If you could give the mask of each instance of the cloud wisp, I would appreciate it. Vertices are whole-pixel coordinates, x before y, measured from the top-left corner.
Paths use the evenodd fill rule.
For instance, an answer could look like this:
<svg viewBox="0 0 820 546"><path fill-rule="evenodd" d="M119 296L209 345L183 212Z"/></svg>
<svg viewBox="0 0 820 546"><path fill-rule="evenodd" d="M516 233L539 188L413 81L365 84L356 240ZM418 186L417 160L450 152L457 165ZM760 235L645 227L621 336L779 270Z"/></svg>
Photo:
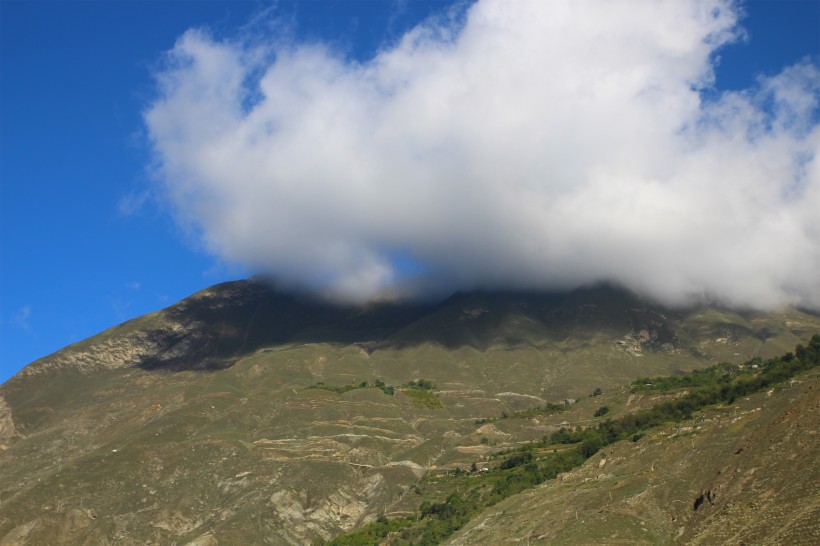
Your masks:
<svg viewBox="0 0 820 546"><path fill-rule="evenodd" d="M18 310L11 318L11 322L26 332L31 332L31 326L30 321L31 317L32 309L30 305L25 305Z"/></svg>
<svg viewBox="0 0 820 546"><path fill-rule="evenodd" d="M569 288L600 281L614 282L673 305L709 298L730 305L769 308L794 303L820 309L820 127L820 69L808 59L760 81L754 89L705 97L713 84L717 49L740 36L733 3L720 0L541 2L480 0L458 15L426 21L365 62L349 60L324 45L297 43L288 38L216 40L200 29L188 31L178 41L158 75L159 95L144 114L163 191L181 223L194 229L214 255L271 274L282 282L351 300L476 288Z"/></svg>

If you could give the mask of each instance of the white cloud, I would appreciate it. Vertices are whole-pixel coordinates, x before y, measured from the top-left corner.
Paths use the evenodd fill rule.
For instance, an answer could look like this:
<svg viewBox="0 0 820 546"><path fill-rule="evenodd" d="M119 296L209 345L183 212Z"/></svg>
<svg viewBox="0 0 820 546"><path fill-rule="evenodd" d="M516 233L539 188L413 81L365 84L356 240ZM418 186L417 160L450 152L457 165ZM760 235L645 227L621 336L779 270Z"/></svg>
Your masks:
<svg viewBox="0 0 820 546"><path fill-rule="evenodd" d="M595 281L614 281L671 304L712 297L728 304L767 307L797 303L820 309L820 183L818 111L820 72L808 60L760 82L757 88L704 102L699 91L712 85L715 50L740 35L731 1L518 1L482 0L471 6L460 24L444 17L413 29L400 42L363 63L347 61L321 45L292 43L283 39L218 41L195 29L180 38L158 76L160 95L144 114L165 194L183 225L194 227L215 256L272 274L283 281L356 301L403 291L467 289L477 287L568 288ZM423 264L428 275L410 281L394 263L397 253Z"/></svg>

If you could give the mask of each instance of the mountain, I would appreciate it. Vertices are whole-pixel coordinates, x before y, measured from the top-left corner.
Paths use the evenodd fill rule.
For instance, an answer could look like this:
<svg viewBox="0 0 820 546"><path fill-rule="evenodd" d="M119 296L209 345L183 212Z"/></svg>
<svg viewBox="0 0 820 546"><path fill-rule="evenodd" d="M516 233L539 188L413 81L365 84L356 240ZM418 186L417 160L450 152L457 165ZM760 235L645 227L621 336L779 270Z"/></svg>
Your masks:
<svg viewBox="0 0 820 546"><path fill-rule="evenodd" d="M391 517L414 513L423 502L439 500L449 482L437 478L570 424L596 423L593 413L605 402L614 417L651 403L659 395L630 393L627 385L638 377L677 374L726 361L735 363L785 354L820 330L819 317L793 309L770 315L709 307L672 311L610 286L595 286L568 293L492 292L459 293L438 304L379 303L361 307L333 305L304 295L277 291L258 279L216 285L163 310L127 322L28 365L0 387L0 544L306 544L358 528L384 514ZM709 474L736 444L706 449L729 428L740 447L770 440L779 442L748 482L777 479L798 486L804 467L774 464L791 452L792 444L761 424L786 411L799 389L774 391L749 418L748 436L728 416L714 417L692 441L711 463L700 465L663 443L673 433L661 428L640 443L612 446L603 473L621 472L634 491L649 491L636 506L659 541L698 540L710 527L685 520L683 533L663 518L684 517L658 508L673 497L658 496L665 487L677 488L681 502L692 504L691 492L680 484L737 482ZM529 505L509 497L518 519L483 516L499 533L485 536L480 518L451 538L456 543L486 543L517 535L505 524L564 529L560 537L572 543L585 526L569 522L552 497L566 508L585 503L579 518L630 500L601 480L583 482L602 464L593 459L565 480L562 498L546 484L529 492ZM817 390L816 374L801 378L803 407L810 407ZM644 468L656 459L678 472L665 483ZM577 399L554 415L526 411ZM816 410L806 425L816 429ZM816 455L816 438L807 453Z"/></svg>
<svg viewBox="0 0 820 546"><path fill-rule="evenodd" d="M772 389L742 399L730 406L707 410L690 421L659 427L635 442L621 441L593 456L585 465L529 491L513 496L478 515L446 543L450 545L559 544L683 544L702 545L725 544L814 545L820 540L820 474L817 432L820 401L820 374L815 371L777 390Z"/></svg>

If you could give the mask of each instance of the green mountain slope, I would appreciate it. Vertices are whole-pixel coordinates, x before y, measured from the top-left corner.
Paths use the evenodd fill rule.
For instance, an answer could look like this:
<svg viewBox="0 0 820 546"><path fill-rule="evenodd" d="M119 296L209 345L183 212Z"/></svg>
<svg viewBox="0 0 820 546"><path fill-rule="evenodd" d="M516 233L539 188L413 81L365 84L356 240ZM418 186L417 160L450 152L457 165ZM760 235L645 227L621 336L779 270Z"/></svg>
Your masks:
<svg viewBox="0 0 820 546"><path fill-rule="evenodd" d="M510 498L481 513L446 543L451 545L484 544L631 544L768 544L813 545L820 541L820 468L820 442L816 436L820 419L820 375L816 370L782 387L747 397L732 405L709 410L690 421L658 428L636 442L623 441L606 448L581 467L533 489Z"/></svg>
<svg viewBox="0 0 820 546"><path fill-rule="evenodd" d="M424 480L480 460L494 452L558 429L562 422L585 423L604 399L616 412L641 402L620 387L641 376L669 374L725 361L780 355L820 330L819 317L793 310L774 315L732 312L713 308L670 311L613 288L599 287L563 294L503 293L461 293L437 305L378 304L363 308L334 306L297 295L280 293L254 280L214 286L162 311L138 318L35 362L0 387L0 544L302 544L348 531L386 513L393 516L416 510L422 501L439 493ZM482 421L568 398L580 399L557 415ZM429 391L407 386L424 377L436 386ZM372 387L379 380L394 390ZM603 397L588 396L600 386Z"/></svg>

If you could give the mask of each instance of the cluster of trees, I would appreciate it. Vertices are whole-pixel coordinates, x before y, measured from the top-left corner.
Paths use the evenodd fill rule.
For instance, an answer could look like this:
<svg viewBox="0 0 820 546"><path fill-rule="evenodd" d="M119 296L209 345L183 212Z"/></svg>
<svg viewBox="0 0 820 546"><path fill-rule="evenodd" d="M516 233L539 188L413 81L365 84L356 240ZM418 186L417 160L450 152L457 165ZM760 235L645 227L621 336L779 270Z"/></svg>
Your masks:
<svg viewBox="0 0 820 546"><path fill-rule="evenodd" d="M430 380L422 378L417 380L411 380L404 385L404 394L411 402L415 407L433 409L444 408L441 400L437 394L433 392L438 387Z"/></svg>
<svg viewBox="0 0 820 546"><path fill-rule="evenodd" d="M509 469L529 463L533 460L533 455L531 449L514 455L504 460L498 467L502 470Z"/></svg>
<svg viewBox="0 0 820 546"><path fill-rule="evenodd" d="M419 514L422 519L427 518L427 524L424 528L413 530L416 532L406 532L401 534L403 538L415 544L427 544L432 545L437 544L466 523L481 507L477 492L473 490L465 495L451 494L443 502L435 503L423 502L419 509Z"/></svg>
<svg viewBox="0 0 820 546"><path fill-rule="evenodd" d="M552 453L538 460L531 451L514 454L502 462L497 469L484 475L480 478L464 478L479 481L480 485L471 488L462 494L452 494L440 503L422 503L419 513L420 521L414 526L399 533L397 543L430 545L439 544L469 521L477 513L513 495L532 488L580 465L584 461L573 449L564 452Z"/></svg>
<svg viewBox="0 0 820 546"><path fill-rule="evenodd" d="M720 365L709 371L692 373L688 384L683 377L651 379L654 384L677 385L691 391L675 400L669 401L585 428L562 428L539 442L526 444L513 451L494 470L481 475L468 478L463 495L452 494L439 503L423 502L416 518L379 521L331 541L331 545L376 545L382 543L389 533L397 533L398 543L428 545L439 544L482 510L514 494L521 492L580 465L602 448L622 439L639 440L647 429L669 422L677 422L691 418L694 412L714 404L731 404L738 398L773 386L820 364L820 335L814 335L807 346L798 345L794 353L765 361L750 361L727 379L728 367ZM567 448L550 450L541 456L536 455L535 448L564 443ZM645 385L649 382L642 379L635 382Z"/></svg>
<svg viewBox="0 0 820 546"><path fill-rule="evenodd" d="M419 390L428 391L436 389L435 384L430 380L421 378L423 379L409 381L405 386L410 389L415 389Z"/></svg>
<svg viewBox="0 0 820 546"><path fill-rule="evenodd" d="M756 368L756 362L762 362L760 358L749 361L744 367L728 363L722 363L706 368L696 370L692 372L678 375L652 378L646 377L640 377L631 384L631 391L635 393L658 392L666 392L683 388L693 388L720 383L729 383L738 375L744 372L753 373Z"/></svg>
<svg viewBox="0 0 820 546"><path fill-rule="evenodd" d="M771 387L820 364L820 335L815 335L811 339L807 348L799 344L794 352L764 361L755 359L746 363L732 380L726 380L726 374L719 372L726 367L719 365L706 372L693 372L690 376L697 376L699 385L695 388L693 382L688 383L689 392L675 400L660 403L650 408L633 412L615 420L608 420L593 427L571 430L563 427L549 437L548 442L555 444L579 444L578 450L587 458L603 447L621 439L633 438L647 429L669 422L679 422L691 418L696 411L715 404L732 404L736 399ZM673 384L684 385L685 381L674 375L674 381L667 382L667 378L660 378L655 381L659 384ZM712 378L708 382L702 378Z"/></svg>
<svg viewBox="0 0 820 546"><path fill-rule="evenodd" d="M631 388L632 392L667 392L679 389L694 389L722 387L726 386L729 390L741 386L737 393L758 391L764 385L777 383L803 370L816 366L820 355L820 335L815 334L810 340L807 346L798 345L793 353L789 352L782 356L765 360L757 356L741 365L725 363L687 373L674 376L650 378L646 377L639 378L632 383Z"/></svg>
<svg viewBox="0 0 820 546"><path fill-rule="evenodd" d="M321 540L317 542L317 546L329 545L338 546L363 546L376 544L380 544L390 533L394 533L411 526L416 520L416 518L388 518L381 514L376 521L354 533L340 536L329 542Z"/></svg>
<svg viewBox="0 0 820 546"><path fill-rule="evenodd" d="M569 406L564 403L547 403L542 407L536 407L521 411L514 412L512 415L513 418L530 418L540 416L546 416L562 412L567 410Z"/></svg>

